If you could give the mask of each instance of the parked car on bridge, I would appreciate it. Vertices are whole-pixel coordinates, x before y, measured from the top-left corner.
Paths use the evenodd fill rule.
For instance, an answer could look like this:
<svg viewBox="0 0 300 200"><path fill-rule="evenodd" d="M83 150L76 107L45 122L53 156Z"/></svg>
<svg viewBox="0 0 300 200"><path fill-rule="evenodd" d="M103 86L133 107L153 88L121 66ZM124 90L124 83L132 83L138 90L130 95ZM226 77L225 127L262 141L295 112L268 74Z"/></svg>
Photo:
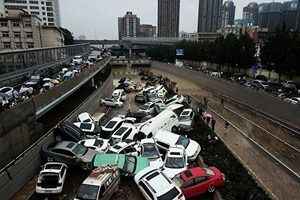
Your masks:
<svg viewBox="0 0 300 200"><path fill-rule="evenodd" d="M179 121L178 132L181 133L190 133L193 129L195 121L195 112L190 108L183 110L179 117Z"/></svg>
<svg viewBox="0 0 300 200"><path fill-rule="evenodd" d="M128 123L123 123L120 128L115 131L109 140L110 147L120 142L127 140L136 141L138 136L138 130L136 126L132 124Z"/></svg>
<svg viewBox="0 0 300 200"><path fill-rule="evenodd" d="M88 113L86 112L79 114L77 118L77 119L79 122L94 123L93 117Z"/></svg>
<svg viewBox="0 0 300 200"><path fill-rule="evenodd" d="M42 153L46 156L48 160L65 163L69 166L79 166L86 170L87 170L91 169L92 165L91 163L93 159L97 153L97 151L88 148L80 144L74 142L64 141L63 141L56 144L44 145L42 148Z"/></svg>
<svg viewBox="0 0 300 200"><path fill-rule="evenodd" d="M119 186L120 182L120 176L119 169L115 167L103 167L95 169L91 172L91 173L83 182L79 187L76 196L74 200L110 200L114 193L118 191Z"/></svg>
<svg viewBox="0 0 300 200"><path fill-rule="evenodd" d="M85 133L86 137L93 137L97 134L96 132L95 125L94 123L84 122L74 122L76 123L72 123L79 128Z"/></svg>
<svg viewBox="0 0 300 200"><path fill-rule="evenodd" d="M139 154L137 146L138 148L138 146L136 142L130 141L123 141L114 145L109 148L108 153L124 154L129 155L138 156Z"/></svg>
<svg viewBox="0 0 300 200"><path fill-rule="evenodd" d="M300 97L292 97L290 98L285 98L284 101L290 103L294 105L300 105Z"/></svg>
<svg viewBox="0 0 300 200"><path fill-rule="evenodd" d="M54 133L56 137L57 142L58 141L63 141L61 140L77 142L86 138L86 134L79 128L75 125L70 122L66 121L61 123L54 129Z"/></svg>
<svg viewBox="0 0 300 200"><path fill-rule="evenodd" d="M125 119L119 116L118 117L114 117L103 126L101 126L101 134L100 132L101 137L105 139L109 139L114 132L119 128L120 128L123 123L124 123Z"/></svg>
<svg viewBox="0 0 300 200"><path fill-rule="evenodd" d="M136 175L135 174L134 180L140 190L145 198L145 199L150 200L184 200L185 198L179 187L174 184L164 173L157 169L152 167L149 167L141 171Z"/></svg>
<svg viewBox="0 0 300 200"><path fill-rule="evenodd" d="M58 194L62 192L64 185L66 177L67 170L68 168L66 164L62 163L53 162L49 162L42 166L42 169L39 174L36 185L36 193L41 194Z"/></svg>
<svg viewBox="0 0 300 200"><path fill-rule="evenodd" d="M16 91L15 90L13 87L3 87L1 88L0 89L0 93L6 94L8 99L7 100L11 102L12 100L13 102L14 98L18 96L18 92Z"/></svg>
<svg viewBox="0 0 300 200"><path fill-rule="evenodd" d="M83 62L83 56L79 55L76 56L75 55L72 61L72 63L76 64L77 65L81 65Z"/></svg>
<svg viewBox="0 0 300 200"><path fill-rule="evenodd" d="M199 196L200 195L207 192L214 192L216 188L218 188L224 186L225 179L225 175L219 171L216 167L202 168L198 167L194 167L182 172L177 175L172 179L177 186L180 187L184 195L187 199Z"/></svg>

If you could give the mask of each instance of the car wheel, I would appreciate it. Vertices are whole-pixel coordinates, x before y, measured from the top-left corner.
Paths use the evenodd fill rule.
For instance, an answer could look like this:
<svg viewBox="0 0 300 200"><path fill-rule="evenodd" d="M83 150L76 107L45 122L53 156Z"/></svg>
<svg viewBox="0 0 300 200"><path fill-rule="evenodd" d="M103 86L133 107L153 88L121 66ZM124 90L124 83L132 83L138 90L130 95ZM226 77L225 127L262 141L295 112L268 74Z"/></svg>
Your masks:
<svg viewBox="0 0 300 200"><path fill-rule="evenodd" d="M214 186L209 186L208 191L208 192L213 193L215 191L215 187Z"/></svg>

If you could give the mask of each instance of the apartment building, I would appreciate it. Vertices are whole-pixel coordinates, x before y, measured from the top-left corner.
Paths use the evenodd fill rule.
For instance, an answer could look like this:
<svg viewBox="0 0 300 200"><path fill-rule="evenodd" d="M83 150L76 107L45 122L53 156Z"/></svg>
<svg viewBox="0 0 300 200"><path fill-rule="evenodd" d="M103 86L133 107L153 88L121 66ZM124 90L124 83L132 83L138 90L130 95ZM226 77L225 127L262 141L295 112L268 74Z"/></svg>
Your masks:
<svg viewBox="0 0 300 200"><path fill-rule="evenodd" d="M60 21L59 4L58 0L4 0L4 5L7 10L13 10L20 9L25 10L30 13L30 14L35 15L41 19L43 25L56 26L60 27Z"/></svg>

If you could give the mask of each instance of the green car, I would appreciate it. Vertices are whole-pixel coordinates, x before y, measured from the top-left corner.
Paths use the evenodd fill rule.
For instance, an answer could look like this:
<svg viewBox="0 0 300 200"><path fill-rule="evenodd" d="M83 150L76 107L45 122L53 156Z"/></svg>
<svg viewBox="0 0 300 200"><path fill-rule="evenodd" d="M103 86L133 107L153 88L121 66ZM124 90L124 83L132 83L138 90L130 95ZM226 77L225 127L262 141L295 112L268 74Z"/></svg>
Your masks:
<svg viewBox="0 0 300 200"><path fill-rule="evenodd" d="M150 165L150 163L148 159L144 157L127 155L121 154L97 154L94 158L93 163L94 167L96 167L117 166L120 170L127 175L133 175L137 174L137 173Z"/></svg>

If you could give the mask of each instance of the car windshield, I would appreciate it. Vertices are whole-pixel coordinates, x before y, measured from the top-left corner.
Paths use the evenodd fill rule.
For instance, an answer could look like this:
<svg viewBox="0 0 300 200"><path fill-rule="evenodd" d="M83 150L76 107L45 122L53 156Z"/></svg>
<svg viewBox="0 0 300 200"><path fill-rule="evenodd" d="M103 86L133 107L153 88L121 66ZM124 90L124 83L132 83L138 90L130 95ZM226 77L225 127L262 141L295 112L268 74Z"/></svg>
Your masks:
<svg viewBox="0 0 300 200"><path fill-rule="evenodd" d="M72 152L73 150L73 153L79 156L83 156L88 150L89 149L85 147L82 145L78 144L73 148Z"/></svg>
<svg viewBox="0 0 300 200"><path fill-rule="evenodd" d="M100 139L96 139L94 145L94 146L101 147L104 143L104 141Z"/></svg>
<svg viewBox="0 0 300 200"><path fill-rule="evenodd" d="M160 155L158 151L157 150L157 149L154 144L150 143L145 143L147 144L143 144L142 147L142 156L150 158L156 158L160 157Z"/></svg>
<svg viewBox="0 0 300 200"><path fill-rule="evenodd" d="M98 193L99 189L99 186L91 185L82 184L79 188L78 193L76 198L80 199L81 200L96 200L97 198Z"/></svg>
<svg viewBox="0 0 300 200"><path fill-rule="evenodd" d="M90 130L92 128L92 124L90 123L81 123L80 125L80 129Z"/></svg>
<svg viewBox="0 0 300 200"><path fill-rule="evenodd" d="M213 172L214 171L208 168L204 168L204 169L206 173L206 175L210 176L214 176L216 174Z"/></svg>
<svg viewBox="0 0 300 200"><path fill-rule="evenodd" d="M125 162L123 168L124 171L130 173L134 173L136 166L136 162L137 158L133 156L126 156L125 158Z"/></svg>
<svg viewBox="0 0 300 200"><path fill-rule="evenodd" d="M180 121L186 121L191 120L190 115L180 115L179 120Z"/></svg>
<svg viewBox="0 0 300 200"><path fill-rule="evenodd" d="M165 167L170 168L183 168L185 166L185 162L183 157L167 157L166 161L165 162Z"/></svg>
<svg viewBox="0 0 300 200"><path fill-rule="evenodd" d="M177 197L180 193L175 187L166 193L158 197L157 196L157 200L166 200L175 199L175 197Z"/></svg>
<svg viewBox="0 0 300 200"><path fill-rule="evenodd" d="M188 144L189 146L190 140L189 139L183 136L179 136L178 141L177 140L176 145L181 145L185 148L187 148Z"/></svg>
<svg viewBox="0 0 300 200"><path fill-rule="evenodd" d="M117 122L118 121L111 121L107 123L105 127L105 128L109 128L110 129L114 127Z"/></svg>
<svg viewBox="0 0 300 200"><path fill-rule="evenodd" d="M121 127L113 134L119 136L123 134L128 128L126 127Z"/></svg>
<svg viewBox="0 0 300 200"><path fill-rule="evenodd" d="M172 179L173 181L176 185L176 186L181 187L184 183L185 182L181 179L181 175L179 174L177 175Z"/></svg>

